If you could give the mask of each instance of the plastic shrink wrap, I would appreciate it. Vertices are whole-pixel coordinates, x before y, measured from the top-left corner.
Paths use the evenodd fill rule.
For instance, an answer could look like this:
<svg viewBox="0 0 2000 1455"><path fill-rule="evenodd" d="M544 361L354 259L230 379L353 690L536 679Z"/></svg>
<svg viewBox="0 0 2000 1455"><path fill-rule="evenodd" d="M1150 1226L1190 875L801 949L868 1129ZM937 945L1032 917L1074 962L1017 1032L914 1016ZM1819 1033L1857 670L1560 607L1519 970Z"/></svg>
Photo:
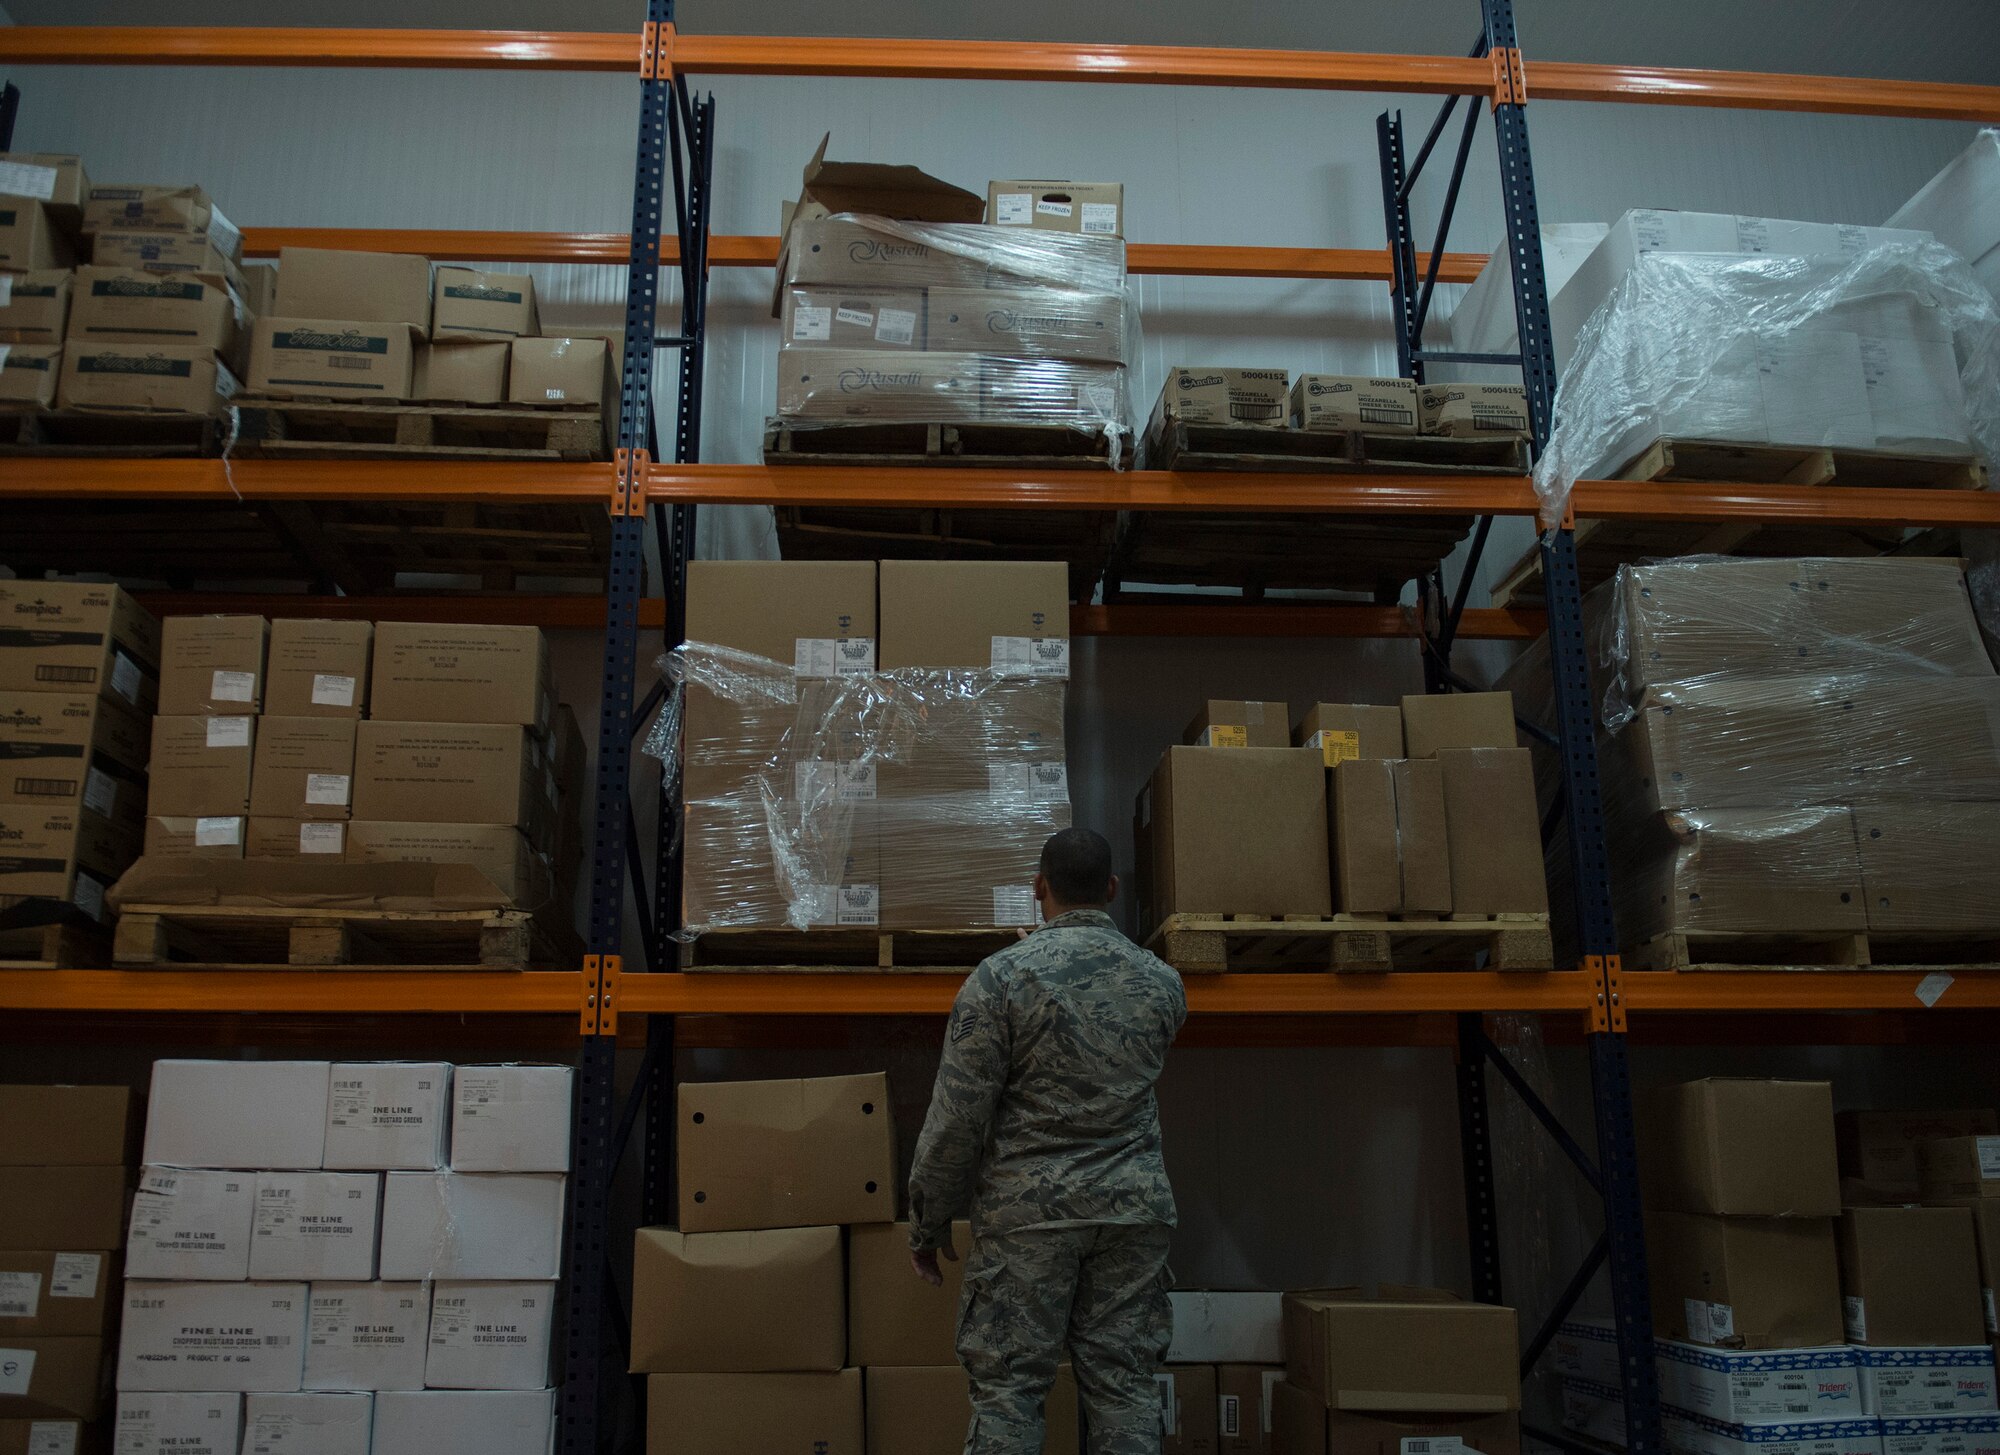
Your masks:
<svg viewBox="0 0 2000 1455"><path fill-rule="evenodd" d="M1600 763L1621 940L1629 947L1669 933L1712 931L1800 935L2000 932L2000 752L2000 681L1984 648L1957 561L1879 558L1749 559L1693 558L1623 569L1586 599ZM1552 728L1545 643L1511 668L1506 680L1528 711Z"/></svg>
<svg viewBox="0 0 2000 1455"><path fill-rule="evenodd" d="M1935 242L1880 243L1849 258L1654 252L1639 256L1582 328L1559 388L1556 428L1533 476L1546 522L1558 521L1576 480L1614 478L1658 438L2000 457L2000 311L1961 257Z"/></svg>
<svg viewBox="0 0 2000 1455"><path fill-rule="evenodd" d="M775 414L780 422L833 422L1066 425L1110 434L1115 454L1122 455L1130 436L1129 362L1136 357L1136 309L1128 305L1123 240L966 223L928 223L844 213L795 222L787 238L786 273L779 294L780 343Z"/></svg>
<svg viewBox="0 0 2000 1455"><path fill-rule="evenodd" d="M1064 746L1064 682L1002 672L910 669L800 678L789 664L722 647L691 642L660 659L673 690L645 745L680 782L683 806L684 936L731 928L1029 926L1035 919L1031 885L1046 837L1070 823Z"/></svg>

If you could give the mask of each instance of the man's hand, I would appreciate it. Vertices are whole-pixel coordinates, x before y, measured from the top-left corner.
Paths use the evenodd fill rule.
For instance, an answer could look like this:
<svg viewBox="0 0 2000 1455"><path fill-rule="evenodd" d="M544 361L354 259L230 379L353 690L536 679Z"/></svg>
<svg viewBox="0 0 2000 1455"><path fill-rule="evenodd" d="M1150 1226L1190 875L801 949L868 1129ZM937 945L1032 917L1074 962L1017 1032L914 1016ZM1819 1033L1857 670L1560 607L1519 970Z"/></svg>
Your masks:
<svg viewBox="0 0 2000 1455"><path fill-rule="evenodd" d="M958 1262L958 1254L949 1238L940 1246L934 1249L911 1252L911 1265L917 1276L933 1287L942 1287L943 1274L939 1264L940 1255L949 1262Z"/></svg>

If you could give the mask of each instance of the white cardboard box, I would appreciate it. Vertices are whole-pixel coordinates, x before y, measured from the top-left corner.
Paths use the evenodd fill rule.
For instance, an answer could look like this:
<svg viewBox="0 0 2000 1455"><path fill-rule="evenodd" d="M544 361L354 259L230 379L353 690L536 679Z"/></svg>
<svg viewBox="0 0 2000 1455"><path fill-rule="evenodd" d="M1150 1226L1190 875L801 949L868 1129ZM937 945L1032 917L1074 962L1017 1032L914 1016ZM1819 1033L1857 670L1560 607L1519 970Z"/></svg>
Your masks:
<svg viewBox="0 0 2000 1455"><path fill-rule="evenodd" d="M300 1388L306 1344L307 1288L303 1283L178 1283L135 1281L126 1283L117 1382L119 1390L218 1391L295 1391Z"/></svg>
<svg viewBox="0 0 2000 1455"><path fill-rule="evenodd" d="M116 1455L239 1455L243 1397L240 1393L154 1393L122 1393L118 1396L114 1444Z"/></svg>
<svg viewBox="0 0 2000 1455"><path fill-rule="evenodd" d="M1991 1455L2000 1450L2000 1414L1960 1414L1907 1417L1891 1417L1881 1420L1884 1455Z"/></svg>
<svg viewBox="0 0 2000 1455"><path fill-rule="evenodd" d="M555 1390L534 1391L450 1391L384 1392L376 1397L372 1455L547 1455L553 1447Z"/></svg>
<svg viewBox="0 0 2000 1455"><path fill-rule="evenodd" d="M1877 1417L1986 1412L1996 1410L1995 1366L1992 1347L1984 1345L1954 1347L1851 1347L1859 1368L1865 1409Z"/></svg>
<svg viewBox="0 0 2000 1455"><path fill-rule="evenodd" d="M1719 1349L1660 1338L1655 1344L1661 1399L1671 1406L1728 1423L1743 1424L1791 1420L1864 1418L1858 1366L1852 1350L1845 1346L1756 1351Z"/></svg>
<svg viewBox="0 0 2000 1455"><path fill-rule="evenodd" d="M550 1385L550 1351L557 1286L546 1282L440 1281L434 1288L425 1382L432 1389L540 1389Z"/></svg>
<svg viewBox="0 0 2000 1455"><path fill-rule="evenodd" d="M245 1400L244 1455L369 1455L373 1409L373 1394L352 1392L249 1394Z"/></svg>
<svg viewBox="0 0 2000 1455"><path fill-rule="evenodd" d="M1882 1445L1879 1422L1871 1418L1840 1420L1815 1420L1746 1425L1718 1421L1676 1410L1663 1411L1662 1427L1666 1444L1673 1455L1881 1455Z"/></svg>
<svg viewBox="0 0 2000 1455"><path fill-rule="evenodd" d="M430 1288L423 1283L320 1283L310 1293L308 1342L303 1382L307 1390L418 1390L423 1388L430 1312Z"/></svg>
<svg viewBox="0 0 2000 1455"><path fill-rule="evenodd" d="M8 1422L26 1426L26 1455L78 1455L83 1423L73 1418L37 1419Z"/></svg>
<svg viewBox="0 0 2000 1455"><path fill-rule="evenodd" d="M1571 1319L1560 1325L1549 1346L1548 1355L1551 1367L1565 1378L1606 1386L1618 1384L1620 1373L1614 1326L1608 1319Z"/></svg>
<svg viewBox="0 0 2000 1455"><path fill-rule="evenodd" d="M339 1169L437 1169L446 1164L452 1066L441 1062L344 1062L331 1065L330 1074L324 1166Z"/></svg>
<svg viewBox="0 0 2000 1455"><path fill-rule="evenodd" d="M247 1061L159 1060L154 1065L143 1157L144 1163L178 1167L311 1170L323 1165L329 1063L324 1061Z"/></svg>
<svg viewBox="0 0 2000 1455"><path fill-rule="evenodd" d="M568 1168L572 1112L572 1069L565 1066L537 1065L458 1066L454 1079L450 1162L454 1171L566 1172Z"/></svg>
<svg viewBox="0 0 2000 1455"><path fill-rule="evenodd" d="M1888 222L1887 227L1925 230L1969 260L1975 275L1988 289L2000 296L2000 130L1980 130L1971 145L1914 195Z"/></svg>
<svg viewBox="0 0 2000 1455"><path fill-rule="evenodd" d="M554 1279L560 1276L565 1176L558 1174L528 1173L389 1172L385 1180L379 1270L384 1279Z"/></svg>
<svg viewBox="0 0 2000 1455"><path fill-rule="evenodd" d="M205 1170L150 1166L143 1169L134 1198L126 1252L127 1278L191 1280L241 1280L249 1276L252 1224L257 1173Z"/></svg>
<svg viewBox="0 0 2000 1455"><path fill-rule="evenodd" d="M1173 1336L1165 1361L1174 1364L1283 1364L1281 1293L1193 1290L1170 1293L1173 1312Z"/></svg>
<svg viewBox="0 0 2000 1455"><path fill-rule="evenodd" d="M380 1173L323 1172L266 1172L257 1174L249 1274L254 1279L369 1280L374 1277L381 1195Z"/></svg>

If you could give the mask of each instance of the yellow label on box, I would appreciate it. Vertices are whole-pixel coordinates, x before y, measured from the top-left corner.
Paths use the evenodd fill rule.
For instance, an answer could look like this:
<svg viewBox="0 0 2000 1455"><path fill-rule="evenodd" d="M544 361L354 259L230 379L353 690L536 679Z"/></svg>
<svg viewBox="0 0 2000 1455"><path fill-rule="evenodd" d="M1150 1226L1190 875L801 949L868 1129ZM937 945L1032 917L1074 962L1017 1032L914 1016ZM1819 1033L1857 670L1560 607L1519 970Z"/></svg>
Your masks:
<svg viewBox="0 0 2000 1455"><path fill-rule="evenodd" d="M1323 731L1317 734L1325 766L1331 768L1340 762L1360 759L1359 742L1360 734L1357 730Z"/></svg>
<svg viewBox="0 0 2000 1455"><path fill-rule="evenodd" d="M1212 747L1233 747L1242 748L1248 746L1248 738L1247 727L1242 725L1210 725L1203 733L1204 745Z"/></svg>

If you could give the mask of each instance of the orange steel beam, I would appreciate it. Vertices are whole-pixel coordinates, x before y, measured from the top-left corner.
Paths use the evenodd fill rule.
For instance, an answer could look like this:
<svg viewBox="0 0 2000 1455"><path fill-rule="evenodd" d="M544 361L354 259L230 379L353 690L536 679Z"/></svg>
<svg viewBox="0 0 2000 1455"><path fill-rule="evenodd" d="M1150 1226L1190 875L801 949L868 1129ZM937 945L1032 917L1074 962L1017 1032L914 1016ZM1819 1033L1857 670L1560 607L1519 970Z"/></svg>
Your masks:
<svg viewBox="0 0 2000 1455"><path fill-rule="evenodd" d="M1531 60L1526 68L1535 100L1618 102L1989 122L2000 119L2000 87L1842 77L1560 62Z"/></svg>
<svg viewBox="0 0 2000 1455"><path fill-rule="evenodd" d="M337 460L10 458L0 468L0 498L39 498L227 501L231 499L497 501L607 501L617 477L613 463Z"/></svg>
<svg viewBox="0 0 2000 1455"><path fill-rule="evenodd" d="M629 32L597 32L222 27L208 28L106 26L17 27L0 30L0 61L27 64L172 65L471 69L635 72L639 60L638 38Z"/></svg>
<svg viewBox="0 0 2000 1455"><path fill-rule="evenodd" d="M1421 634L1414 612L1406 607L1331 603L1267 604L1230 603L1225 601L1214 605L1125 603L1071 607L1072 636L1415 638ZM1544 613L1537 611L1470 608L1463 614L1458 634L1461 638L1526 641L1538 638L1547 627Z"/></svg>
<svg viewBox="0 0 2000 1455"><path fill-rule="evenodd" d="M629 257L629 235L614 233L571 233L462 230L419 230L267 227L243 229L243 254L254 257L275 257L283 247L406 253L455 262L502 262L625 265ZM677 251L676 243L662 251Z"/></svg>
<svg viewBox="0 0 2000 1455"><path fill-rule="evenodd" d="M267 972L60 970L56 971L0 971L0 1009L19 1011L270 1012L529 1014L567 1012L574 1018L582 994L583 976L575 972L381 971Z"/></svg>
<svg viewBox="0 0 2000 1455"><path fill-rule="evenodd" d="M1877 971L1865 970L1760 972L1748 970L1709 975L1681 975L1665 972L1628 972L1622 979L1624 1005L1631 1015L1671 1011L1765 1011L1769 1012L1903 1010L1920 1013L1926 1009L1916 990L1928 976L1942 973L1950 982L1931 1008L1941 1011L2000 1008L2000 968L1990 967Z"/></svg>

